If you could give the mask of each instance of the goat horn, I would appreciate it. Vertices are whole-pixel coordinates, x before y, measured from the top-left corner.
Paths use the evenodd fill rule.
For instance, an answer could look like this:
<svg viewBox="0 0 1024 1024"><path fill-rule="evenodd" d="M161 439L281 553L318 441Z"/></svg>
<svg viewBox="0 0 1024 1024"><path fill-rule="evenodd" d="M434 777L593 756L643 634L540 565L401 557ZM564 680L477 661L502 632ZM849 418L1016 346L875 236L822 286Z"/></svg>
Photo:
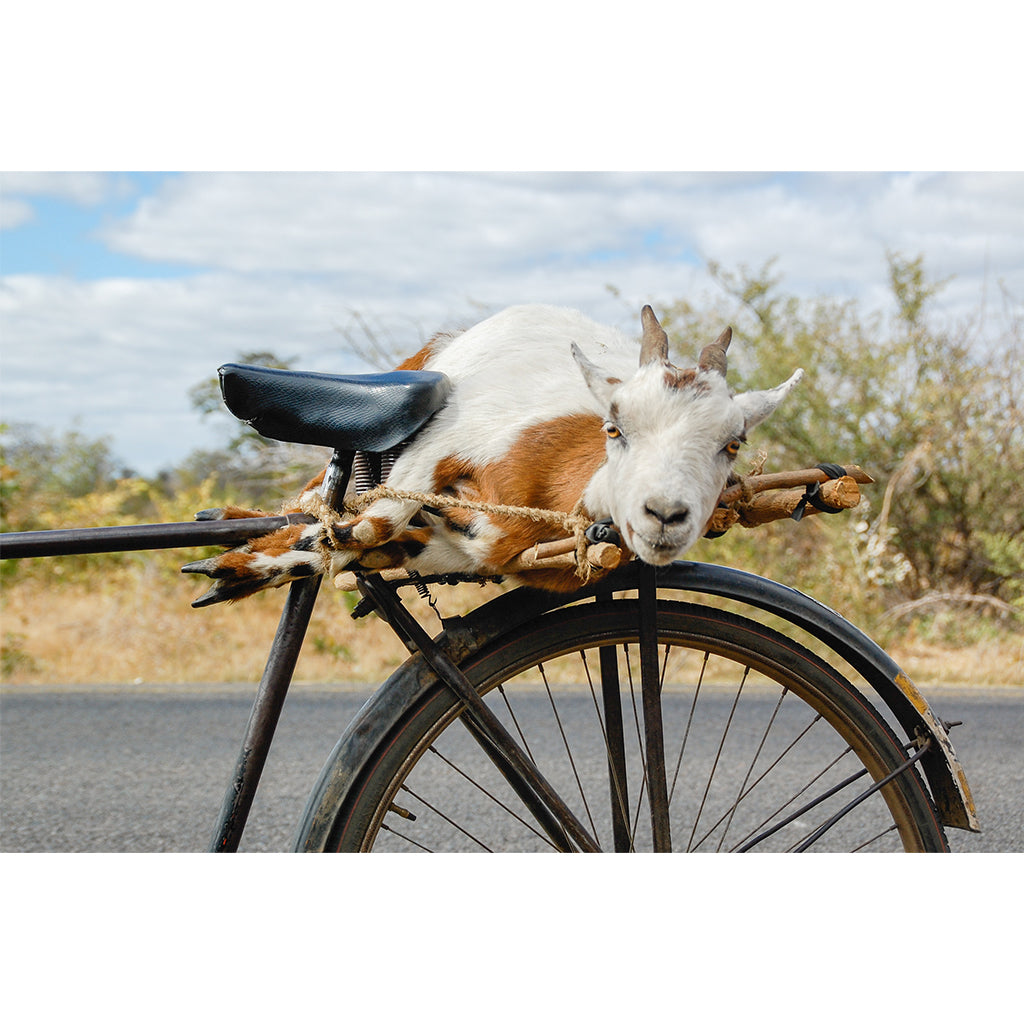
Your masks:
<svg viewBox="0 0 1024 1024"><path fill-rule="evenodd" d="M724 377L727 371L727 357L726 352L732 337L732 327L727 327L714 343L706 346L702 349L699 359L699 368L706 371L716 371Z"/></svg>
<svg viewBox="0 0 1024 1024"><path fill-rule="evenodd" d="M641 366L654 362L668 364L668 336L661 326L651 306L646 304L641 311L641 318L643 329L640 360Z"/></svg>

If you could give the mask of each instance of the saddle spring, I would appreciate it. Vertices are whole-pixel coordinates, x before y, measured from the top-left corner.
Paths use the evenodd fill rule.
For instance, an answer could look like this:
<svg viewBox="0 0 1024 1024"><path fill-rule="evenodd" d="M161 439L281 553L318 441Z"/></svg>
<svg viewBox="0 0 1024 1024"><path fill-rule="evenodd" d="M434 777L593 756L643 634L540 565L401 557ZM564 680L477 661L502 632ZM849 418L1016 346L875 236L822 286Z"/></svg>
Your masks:
<svg viewBox="0 0 1024 1024"><path fill-rule="evenodd" d="M407 440L381 453L356 452L354 460L353 471L356 494L362 494L386 482L399 456L409 444Z"/></svg>
<svg viewBox="0 0 1024 1024"><path fill-rule="evenodd" d="M356 494L362 494L387 481L389 475L402 451L409 445L409 439L381 453L357 452L354 459L353 472ZM408 575L418 593L431 607L440 619L435 600L426 584L415 571L407 570Z"/></svg>

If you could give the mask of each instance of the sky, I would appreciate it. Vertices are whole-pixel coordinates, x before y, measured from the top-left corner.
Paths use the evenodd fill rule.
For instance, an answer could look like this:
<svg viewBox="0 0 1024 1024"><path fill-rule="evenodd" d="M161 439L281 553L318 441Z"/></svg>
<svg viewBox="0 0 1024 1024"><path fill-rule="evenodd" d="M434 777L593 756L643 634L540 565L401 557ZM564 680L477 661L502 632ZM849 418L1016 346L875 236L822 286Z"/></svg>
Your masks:
<svg viewBox="0 0 1024 1024"><path fill-rule="evenodd" d="M79 5L42 0L5 12L6 48L0 81L7 103L0 156L0 420L106 437L127 467L148 476L224 439L228 430L196 414L187 392L245 351L269 350L310 371L360 372L378 369L358 360L348 340L366 323L395 349L410 352L437 330L466 326L507 305L532 301L567 305L633 332L641 305L720 297L706 270L710 259L731 270L773 265L789 293L855 300L869 310L886 307L886 251L924 256L930 276L949 279L938 309L948 318L1019 309L1024 293L1024 166L1019 154L1015 33L1000 30L1001 5L978 0L970 18L867 0L854 20L801 1L680 10L670 26L663 5L636 0L627 19L588 5L523 2L509 9L453 2L362 10L297 0L287 16L234 18L230 6L181 0L173 18L113 0Z"/></svg>
<svg viewBox="0 0 1024 1024"><path fill-rule="evenodd" d="M349 340L365 321L391 345L410 353L438 329L466 326L507 305L533 301L572 306L633 333L641 304L712 300L718 293L706 270L710 258L729 268L759 267L772 258L785 288L800 295L855 299L867 309L886 309L886 251L924 255L930 275L953 279L942 292L941 314L952 319L1004 306L1004 291L1020 305L1024 291L1024 175L1009 173L590 173L346 172L46 173L16 172L0 175L0 373L3 419L110 438L117 456L138 473L151 474L224 439L215 424L198 416L187 397L190 388L245 351L269 350L319 372L367 372L376 369L353 353Z"/></svg>

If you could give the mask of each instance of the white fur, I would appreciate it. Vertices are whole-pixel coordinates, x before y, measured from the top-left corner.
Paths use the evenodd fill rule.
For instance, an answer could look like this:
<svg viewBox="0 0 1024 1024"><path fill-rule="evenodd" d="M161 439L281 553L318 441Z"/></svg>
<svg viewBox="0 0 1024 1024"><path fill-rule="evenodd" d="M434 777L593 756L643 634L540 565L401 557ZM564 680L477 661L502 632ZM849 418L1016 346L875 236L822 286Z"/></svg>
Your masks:
<svg viewBox="0 0 1024 1024"><path fill-rule="evenodd" d="M800 378L802 370L774 390L732 396L722 375L714 370L698 372L694 386L671 388L665 384L666 363L640 364L640 341L592 321L576 311L546 306L511 307L448 341L430 356L424 368L445 373L454 384L449 401L397 460L387 483L394 488L421 491L433 488L435 468L442 459L454 456L481 466L506 456L525 428L575 413L594 413L606 420L613 405L621 438L606 441L607 460L590 480L584 495L588 511L596 518L611 517L636 555L651 564L664 564L682 555L704 532L733 463L724 448L770 414ZM478 569L497 530L480 515L474 539L441 529L409 568L431 572L472 572ZM382 500L366 511L368 515L387 515L398 534L419 509L417 503Z"/></svg>
<svg viewBox="0 0 1024 1024"><path fill-rule="evenodd" d="M626 379L636 371L639 357L639 342L614 329L597 324L575 310L539 305L510 307L451 339L423 368L447 374L453 385L452 396L392 470L396 488L400 479L432 479L434 466L443 458L454 455L481 465L500 459L512 448L523 429L556 417L578 412L593 412L603 417L605 411L586 385L572 355L573 342L615 376Z"/></svg>

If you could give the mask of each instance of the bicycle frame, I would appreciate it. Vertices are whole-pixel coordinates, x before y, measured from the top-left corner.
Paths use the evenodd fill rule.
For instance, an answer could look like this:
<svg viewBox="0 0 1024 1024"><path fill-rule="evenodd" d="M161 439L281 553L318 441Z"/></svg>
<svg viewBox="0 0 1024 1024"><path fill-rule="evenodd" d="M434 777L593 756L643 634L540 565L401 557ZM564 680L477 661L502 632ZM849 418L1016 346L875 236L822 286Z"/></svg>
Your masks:
<svg viewBox="0 0 1024 1024"><path fill-rule="evenodd" d="M657 570L634 561L599 583L567 595L519 588L496 599L479 611L508 630L532 617L587 597L607 598L613 590L634 590L640 594L643 636L641 685L648 745L655 751L661 742L657 695L657 633L655 593L660 588L727 598L775 614L820 640L862 674L910 736L932 741L920 758L943 824L976 832L979 828L971 793L944 725L900 668L871 640L835 612L795 590L754 575L716 565L682 562ZM402 603L396 586L370 574L360 579L360 591L412 653L425 659L432 670L454 690L466 706L471 728L559 846L594 850L597 845L482 702L444 648L449 633L464 652L471 638L458 636L458 622L434 640L425 633ZM320 586L319 576L291 583L210 848L214 852L236 852L260 780ZM315 521L307 515L289 515L236 520L0 534L0 557L6 559L216 545L232 546L290 524ZM651 780L655 849L669 849L671 839L662 829L658 793L665 779ZM332 476L333 491L345 489L346 466Z"/></svg>

